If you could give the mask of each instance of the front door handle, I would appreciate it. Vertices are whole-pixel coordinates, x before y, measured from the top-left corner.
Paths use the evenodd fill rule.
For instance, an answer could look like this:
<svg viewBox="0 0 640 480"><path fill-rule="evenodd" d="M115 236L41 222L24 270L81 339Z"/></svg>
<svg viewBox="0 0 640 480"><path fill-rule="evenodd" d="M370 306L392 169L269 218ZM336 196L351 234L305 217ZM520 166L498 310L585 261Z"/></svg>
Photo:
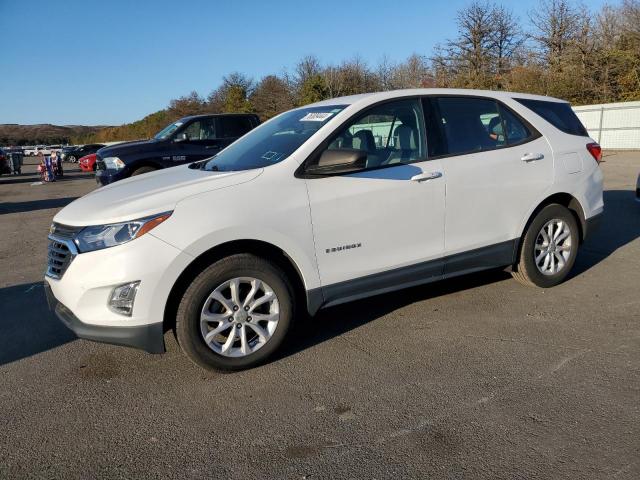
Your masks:
<svg viewBox="0 0 640 480"><path fill-rule="evenodd" d="M442 173L440 172L434 171L436 172L424 172L411 177L411 180L417 182L421 182L436 179L442 177Z"/></svg>
<svg viewBox="0 0 640 480"><path fill-rule="evenodd" d="M521 158L522 161L527 162L535 161L540 160L544 158L544 155L540 153L525 153Z"/></svg>
<svg viewBox="0 0 640 480"><path fill-rule="evenodd" d="M218 145L209 145L211 146L206 146L205 149L210 150L217 149L215 150L220 149L220 146Z"/></svg>

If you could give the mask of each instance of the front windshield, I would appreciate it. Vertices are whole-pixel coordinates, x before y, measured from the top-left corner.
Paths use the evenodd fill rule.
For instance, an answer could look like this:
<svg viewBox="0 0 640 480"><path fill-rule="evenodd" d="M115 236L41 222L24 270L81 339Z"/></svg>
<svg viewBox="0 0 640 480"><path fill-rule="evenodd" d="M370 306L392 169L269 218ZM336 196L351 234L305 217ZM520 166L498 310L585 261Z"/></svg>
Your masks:
<svg viewBox="0 0 640 480"><path fill-rule="evenodd" d="M154 136L155 139L160 140L164 140L171 136L176 130L182 126L184 122L180 121L176 121L163 129Z"/></svg>
<svg viewBox="0 0 640 480"><path fill-rule="evenodd" d="M206 170L234 171L254 169L273 165L285 159L290 155L340 111L344 109L345 105L332 105L328 106L303 108L286 112L263 126L250 132L215 156L205 162L200 168Z"/></svg>

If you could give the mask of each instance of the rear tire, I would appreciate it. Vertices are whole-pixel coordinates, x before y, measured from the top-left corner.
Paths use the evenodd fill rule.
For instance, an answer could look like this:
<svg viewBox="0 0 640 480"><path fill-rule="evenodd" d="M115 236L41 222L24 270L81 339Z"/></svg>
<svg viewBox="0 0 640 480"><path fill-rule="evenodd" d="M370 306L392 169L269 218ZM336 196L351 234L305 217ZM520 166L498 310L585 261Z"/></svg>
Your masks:
<svg viewBox="0 0 640 480"><path fill-rule="evenodd" d="M151 172L156 170L156 168L148 166L144 166L137 169L133 172L131 176L135 176Z"/></svg>
<svg viewBox="0 0 640 480"><path fill-rule="evenodd" d="M536 216L527 229L521 241L518 262L512 273L513 278L523 285L545 288L552 287L562 282L570 272L575 262L579 244L579 232L576 220L570 210L560 204L551 204L544 207Z"/></svg>
<svg viewBox="0 0 640 480"><path fill-rule="evenodd" d="M294 290L285 273L276 264L251 254L237 254L219 260L203 270L192 282L185 292L179 305L176 317L176 337L183 352L198 366L211 370L235 371L250 368L263 363L281 346L292 326L295 316Z"/></svg>

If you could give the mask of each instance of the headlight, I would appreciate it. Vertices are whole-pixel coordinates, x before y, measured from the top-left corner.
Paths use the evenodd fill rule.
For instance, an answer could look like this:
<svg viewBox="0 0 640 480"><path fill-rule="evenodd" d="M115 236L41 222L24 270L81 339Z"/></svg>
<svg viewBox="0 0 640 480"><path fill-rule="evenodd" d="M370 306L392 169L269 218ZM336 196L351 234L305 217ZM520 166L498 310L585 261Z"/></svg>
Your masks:
<svg viewBox="0 0 640 480"><path fill-rule="evenodd" d="M107 169L114 169L116 170L124 168L125 165L123 161L117 157L107 157L103 159L103 160Z"/></svg>
<svg viewBox="0 0 640 480"><path fill-rule="evenodd" d="M92 226L86 227L78 233L74 241L80 253L98 250L115 246L128 242L145 234L169 218L172 212L164 212L164 213L127 222L106 225Z"/></svg>

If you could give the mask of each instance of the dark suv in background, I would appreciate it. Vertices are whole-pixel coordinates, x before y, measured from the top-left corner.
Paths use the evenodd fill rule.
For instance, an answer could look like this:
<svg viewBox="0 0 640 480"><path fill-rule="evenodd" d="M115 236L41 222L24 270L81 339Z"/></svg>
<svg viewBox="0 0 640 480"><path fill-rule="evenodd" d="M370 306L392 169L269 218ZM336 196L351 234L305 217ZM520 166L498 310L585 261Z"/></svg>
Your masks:
<svg viewBox="0 0 640 480"><path fill-rule="evenodd" d="M81 157L94 153L106 145L100 144L88 144L86 145L79 145L63 147L60 152L61 158L63 161L67 161L73 163L77 162Z"/></svg>
<svg viewBox="0 0 640 480"><path fill-rule="evenodd" d="M252 129L259 125L259 118L253 114L210 114L185 117L169 125L149 140L123 143L101 149L97 152L96 167L96 179L98 183L105 185L128 177L145 173L159 169L196 161L212 156Z"/></svg>

